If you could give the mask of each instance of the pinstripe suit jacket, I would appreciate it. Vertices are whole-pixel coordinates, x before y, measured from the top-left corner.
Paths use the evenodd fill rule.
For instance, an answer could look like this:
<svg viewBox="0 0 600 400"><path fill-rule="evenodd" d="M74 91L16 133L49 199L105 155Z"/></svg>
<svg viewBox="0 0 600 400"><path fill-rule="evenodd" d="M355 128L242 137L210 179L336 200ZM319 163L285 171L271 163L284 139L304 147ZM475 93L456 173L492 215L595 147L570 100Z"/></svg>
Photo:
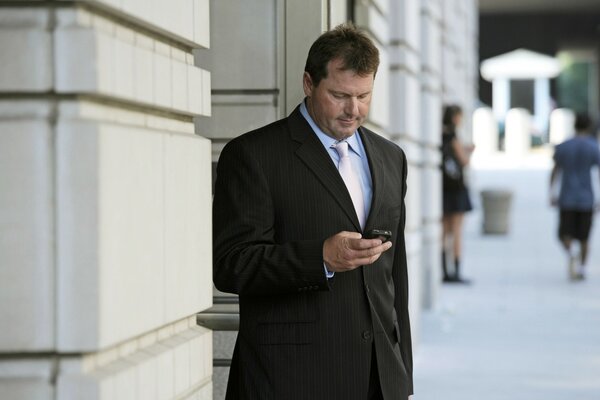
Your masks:
<svg viewBox="0 0 600 400"><path fill-rule="evenodd" d="M359 130L369 160L373 183L373 201L365 227L392 230L394 245L373 264L335 275L333 279L327 280L324 273L322 249L325 239L343 230L360 232L360 226L349 194L332 160L297 108L289 117L243 135L229 142L222 152L218 165L213 207L214 245L214 283L219 290L240 294L240 325L228 381L227 399L320 400L364 400L368 389L371 352L375 348L383 394L386 400L405 400L412 391L412 356L408 306L408 290L404 231L407 164L403 151L396 145L364 128Z"/></svg>

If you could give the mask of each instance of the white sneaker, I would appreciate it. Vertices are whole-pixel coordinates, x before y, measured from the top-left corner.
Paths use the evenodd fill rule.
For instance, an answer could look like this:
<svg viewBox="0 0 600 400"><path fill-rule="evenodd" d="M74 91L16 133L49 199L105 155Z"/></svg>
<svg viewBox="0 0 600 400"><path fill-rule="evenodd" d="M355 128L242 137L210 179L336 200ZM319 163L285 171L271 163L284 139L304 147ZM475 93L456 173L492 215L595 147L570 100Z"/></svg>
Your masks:
<svg viewBox="0 0 600 400"><path fill-rule="evenodd" d="M585 280L585 269L583 265L580 265L578 269L577 275L577 279L580 280Z"/></svg>
<svg viewBox="0 0 600 400"><path fill-rule="evenodd" d="M574 255L569 255L568 265L568 269L569 275L570 280L578 280L579 278L579 274L577 270L577 257Z"/></svg>

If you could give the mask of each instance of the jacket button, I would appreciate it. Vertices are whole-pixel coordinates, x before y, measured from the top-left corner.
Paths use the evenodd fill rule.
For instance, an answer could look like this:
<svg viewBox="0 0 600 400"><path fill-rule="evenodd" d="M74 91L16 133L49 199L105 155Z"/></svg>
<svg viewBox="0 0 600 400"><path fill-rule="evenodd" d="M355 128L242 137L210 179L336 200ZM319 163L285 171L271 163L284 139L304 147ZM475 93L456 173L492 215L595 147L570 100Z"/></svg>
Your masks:
<svg viewBox="0 0 600 400"><path fill-rule="evenodd" d="M369 340L371 337L371 332L370 330L366 330L362 332L362 338L365 340Z"/></svg>

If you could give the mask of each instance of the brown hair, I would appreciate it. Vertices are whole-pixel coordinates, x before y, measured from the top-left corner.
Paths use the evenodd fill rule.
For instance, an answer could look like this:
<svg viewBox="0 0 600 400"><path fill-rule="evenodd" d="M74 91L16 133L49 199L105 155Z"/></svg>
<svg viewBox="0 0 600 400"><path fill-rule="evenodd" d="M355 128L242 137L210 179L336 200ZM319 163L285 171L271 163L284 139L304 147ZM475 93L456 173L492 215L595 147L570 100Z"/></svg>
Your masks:
<svg viewBox="0 0 600 400"><path fill-rule="evenodd" d="M337 59L342 60L343 69L353 71L360 75L376 74L379 63L379 52L377 48L368 36L361 30L357 28L351 23L344 23L327 32L323 33L312 45L309 51L305 66L305 70L310 76L314 86L318 86L321 80L327 77L327 66L330 61Z"/></svg>
<svg viewBox="0 0 600 400"><path fill-rule="evenodd" d="M453 104L445 106L443 113L442 122L443 126L451 130L457 129L454 125L454 117L457 115L462 114L462 108L458 105Z"/></svg>

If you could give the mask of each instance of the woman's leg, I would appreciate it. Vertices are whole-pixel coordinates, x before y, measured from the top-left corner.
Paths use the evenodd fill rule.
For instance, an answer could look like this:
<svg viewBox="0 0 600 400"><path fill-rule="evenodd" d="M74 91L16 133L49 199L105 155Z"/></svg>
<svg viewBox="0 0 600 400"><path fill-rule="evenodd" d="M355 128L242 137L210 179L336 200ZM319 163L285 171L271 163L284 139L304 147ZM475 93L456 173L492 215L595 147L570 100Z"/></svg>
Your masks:
<svg viewBox="0 0 600 400"><path fill-rule="evenodd" d="M451 219L451 215L443 215L442 220L442 263L443 281L448 282L452 280L452 278L448 271L447 258L450 248L451 234L452 230Z"/></svg>
<svg viewBox="0 0 600 400"><path fill-rule="evenodd" d="M450 227L453 240L453 252L455 260L460 260L462 255L462 230L464 213L453 213L451 217Z"/></svg>
<svg viewBox="0 0 600 400"><path fill-rule="evenodd" d="M469 281L462 278L460 274L460 265L462 257L462 234L464 214L463 212L452 214L452 220L451 225L453 241L454 264L455 270L454 278L456 282L465 283L469 283Z"/></svg>

